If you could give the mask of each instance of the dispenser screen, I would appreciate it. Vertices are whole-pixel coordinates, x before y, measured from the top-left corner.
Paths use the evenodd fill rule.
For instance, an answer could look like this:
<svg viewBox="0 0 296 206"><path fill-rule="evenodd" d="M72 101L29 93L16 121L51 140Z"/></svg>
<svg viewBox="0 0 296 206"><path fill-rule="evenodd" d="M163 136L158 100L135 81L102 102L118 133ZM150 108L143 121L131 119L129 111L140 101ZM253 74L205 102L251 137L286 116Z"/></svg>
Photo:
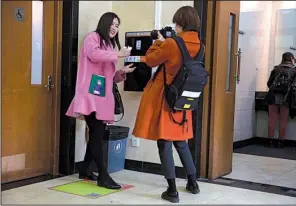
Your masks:
<svg viewBox="0 0 296 206"><path fill-rule="evenodd" d="M131 54L131 56L145 56L146 53L149 48L152 44L153 41L151 37L149 36L147 37L131 37L127 38L126 45L132 47Z"/></svg>
<svg viewBox="0 0 296 206"><path fill-rule="evenodd" d="M131 54L131 56L126 58L125 61L124 65L127 65L133 63L136 68L133 73L131 73L127 74L127 78L125 82L124 83L124 91L143 91L143 90L148 82L151 78L152 74L152 69L144 63L144 58L147 51L149 49L153 42L153 40L150 35L150 32L127 32L126 35L125 42L125 46L128 47L132 47Z"/></svg>

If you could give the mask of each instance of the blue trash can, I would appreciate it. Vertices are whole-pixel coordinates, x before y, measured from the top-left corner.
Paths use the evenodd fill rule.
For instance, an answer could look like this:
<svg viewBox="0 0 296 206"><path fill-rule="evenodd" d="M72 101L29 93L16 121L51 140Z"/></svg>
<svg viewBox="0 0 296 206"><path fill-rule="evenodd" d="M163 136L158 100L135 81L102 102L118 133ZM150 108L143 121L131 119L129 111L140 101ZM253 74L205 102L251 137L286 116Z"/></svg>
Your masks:
<svg viewBox="0 0 296 206"><path fill-rule="evenodd" d="M107 159L107 165L108 173L112 173L120 171L124 169L125 163L127 139L129 132L129 128L127 127L117 126L113 125L109 125L108 127L107 125L109 135L108 133L107 135L109 136L107 143L107 148L106 148L108 152Z"/></svg>

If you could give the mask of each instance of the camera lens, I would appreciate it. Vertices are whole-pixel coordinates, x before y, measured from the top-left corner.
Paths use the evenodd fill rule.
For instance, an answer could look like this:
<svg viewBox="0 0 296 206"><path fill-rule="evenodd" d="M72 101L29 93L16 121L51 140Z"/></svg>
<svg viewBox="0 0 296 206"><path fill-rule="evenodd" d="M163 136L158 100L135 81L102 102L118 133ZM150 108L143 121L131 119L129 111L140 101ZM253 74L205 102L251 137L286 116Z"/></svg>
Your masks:
<svg viewBox="0 0 296 206"><path fill-rule="evenodd" d="M159 39L158 38L158 31L156 30L152 30L151 32L151 36L153 40Z"/></svg>

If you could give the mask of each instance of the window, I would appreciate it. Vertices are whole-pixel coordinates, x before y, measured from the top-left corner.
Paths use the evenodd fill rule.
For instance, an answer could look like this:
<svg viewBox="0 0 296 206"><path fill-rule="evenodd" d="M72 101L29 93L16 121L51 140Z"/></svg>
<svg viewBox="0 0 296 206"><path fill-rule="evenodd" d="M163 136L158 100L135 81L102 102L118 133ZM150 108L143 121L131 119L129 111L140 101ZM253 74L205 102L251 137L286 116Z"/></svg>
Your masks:
<svg viewBox="0 0 296 206"><path fill-rule="evenodd" d="M227 70L226 87L226 91L230 91L230 87L231 73L232 75L231 70L233 54L233 42L235 33L234 27L235 29L235 14L230 13L229 23L228 38L228 53Z"/></svg>
<svg viewBox="0 0 296 206"><path fill-rule="evenodd" d="M32 44L31 65L31 84L34 85L41 85L42 83L42 72L43 52L43 1L32 1Z"/></svg>

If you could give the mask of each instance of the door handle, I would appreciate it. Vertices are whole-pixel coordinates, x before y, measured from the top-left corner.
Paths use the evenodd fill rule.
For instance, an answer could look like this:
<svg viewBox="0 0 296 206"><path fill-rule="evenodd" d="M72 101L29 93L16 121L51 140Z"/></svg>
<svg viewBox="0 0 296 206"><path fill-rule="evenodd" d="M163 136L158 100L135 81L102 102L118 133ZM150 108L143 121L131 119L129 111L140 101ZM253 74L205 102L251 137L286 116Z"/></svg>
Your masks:
<svg viewBox="0 0 296 206"><path fill-rule="evenodd" d="M241 63L241 56L242 52L240 47L238 51L235 55L237 58L237 72L235 76L237 83L238 85L240 81L240 77Z"/></svg>
<svg viewBox="0 0 296 206"><path fill-rule="evenodd" d="M51 89L55 87L54 86L52 83L52 77L50 76L48 76L47 81L47 83L44 87L48 89L48 91L49 91L53 90Z"/></svg>

